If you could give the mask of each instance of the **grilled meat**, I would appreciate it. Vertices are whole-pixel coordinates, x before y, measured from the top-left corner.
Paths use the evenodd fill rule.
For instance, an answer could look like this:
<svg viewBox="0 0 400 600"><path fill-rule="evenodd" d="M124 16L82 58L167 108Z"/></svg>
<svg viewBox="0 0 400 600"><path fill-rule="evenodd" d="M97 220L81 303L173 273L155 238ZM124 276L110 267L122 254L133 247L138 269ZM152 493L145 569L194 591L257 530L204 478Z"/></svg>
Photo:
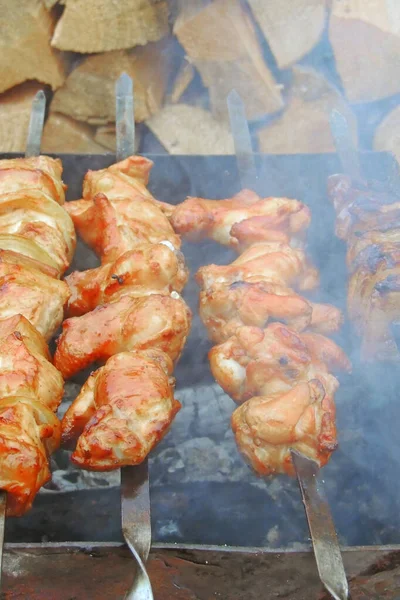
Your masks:
<svg viewBox="0 0 400 600"><path fill-rule="evenodd" d="M188 277L188 272L184 263L183 255L167 242L156 244L144 244L131 251L125 253L112 263L108 263L100 267L81 272L75 271L65 279L72 294L68 304L68 316L79 316L94 309L99 305L118 299L125 295L138 297L156 293L168 293L175 290L179 292L183 289Z"/></svg>
<svg viewBox="0 0 400 600"><path fill-rule="evenodd" d="M232 427L238 447L247 461L258 474L263 476L280 473L295 475L291 457L291 449L295 450L318 463L320 467L324 466L337 446L335 419L335 408L332 396L325 393L324 387L318 379L299 383L283 394L268 396L255 396L236 409L232 416Z"/></svg>
<svg viewBox="0 0 400 600"><path fill-rule="evenodd" d="M180 404L173 396L174 385L171 376L173 364L169 356L158 350L153 349L145 351L122 352L108 359L107 364L93 373L65 415L62 423L64 440L79 438L71 460L82 468L104 471L141 463L148 454L166 433L175 415L180 410Z"/></svg>
<svg viewBox="0 0 400 600"><path fill-rule="evenodd" d="M123 351L157 348L167 353L173 361L177 360L182 350L189 332L191 320L190 310L177 293L166 296L155 294L138 298L125 296L119 300L103 305L80 317L75 317L64 321L62 334L57 341L57 348L54 358L54 364L67 379L96 361L105 361L113 355Z"/></svg>
<svg viewBox="0 0 400 600"><path fill-rule="evenodd" d="M199 198L190 198L176 207L171 216L171 222L175 230L184 237L194 241L198 241L204 238L210 238L222 244L236 249L240 252L257 242L268 241L287 243L291 240L298 242L302 240L304 230L308 227L310 220L310 213L308 208L299 201L286 198L261 198L251 190L244 190L232 198L223 200L207 200Z"/></svg>
<svg viewBox="0 0 400 600"><path fill-rule="evenodd" d="M285 244L264 242L250 247L234 261L229 265L211 265L200 268L196 276L196 280L202 289L207 289L216 284L226 284L230 285L239 282L255 283L260 282L275 283L281 286L292 286L300 290L310 290L315 288L318 283L318 275L316 270L308 264L306 257L303 251L299 249L294 249Z"/></svg>
<svg viewBox="0 0 400 600"><path fill-rule="evenodd" d="M254 327L243 327L238 329L235 335L222 344L213 347L209 354L211 371L217 382L232 399L239 403L243 402L256 395L277 395L287 392L298 383L318 378L330 394L334 393L338 385L336 380L328 371L350 370L350 364L344 352L332 341L318 334L300 334L279 323L272 323L265 329Z"/></svg>
<svg viewBox="0 0 400 600"><path fill-rule="evenodd" d="M22 316L17 315L0 321L0 361L1 365L0 382L0 488L8 492L7 515L19 516L29 509L39 488L50 479L48 456L59 446L61 431L60 424L54 413L57 409L63 394L63 380L60 374L50 361L50 357L45 341L38 331Z"/></svg>
<svg viewBox="0 0 400 600"><path fill-rule="evenodd" d="M361 338L361 357L365 360L379 360L400 361L400 355L397 337L393 329L393 323L398 322L400 315L399 293L400 289L400 202L379 184L355 183L349 177L342 175L331 176L328 182L328 189L337 214L336 234L342 239L346 240L348 245L347 264L349 272L348 297L347 305L349 315L354 324L356 332Z"/></svg>
<svg viewBox="0 0 400 600"><path fill-rule="evenodd" d="M38 490L50 477L48 457L60 444L61 426L55 414L63 394L63 378L53 365L45 340L50 338L62 321L64 307L70 295L67 284L58 280L70 264L76 241L72 220L62 206L65 200L65 187L61 180L62 166L60 161L43 156L26 159L13 159L0 161L0 427L0 489L7 490L7 515L19 516L29 509Z"/></svg>

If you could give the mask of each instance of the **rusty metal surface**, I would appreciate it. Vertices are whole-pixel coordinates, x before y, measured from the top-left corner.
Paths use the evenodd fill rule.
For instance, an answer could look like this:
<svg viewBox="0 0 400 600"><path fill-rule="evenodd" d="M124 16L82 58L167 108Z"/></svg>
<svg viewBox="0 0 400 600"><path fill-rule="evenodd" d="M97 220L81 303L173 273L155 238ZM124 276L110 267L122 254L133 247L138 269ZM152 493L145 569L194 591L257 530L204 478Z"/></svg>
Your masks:
<svg viewBox="0 0 400 600"><path fill-rule="evenodd" d="M281 598L292 600L328 599L322 592L312 552L274 553L176 549L153 549L147 566L153 583L156 600L275 600ZM63 546L23 547L6 547L4 561L4 586L1 600L81 600L121 600L133 579L131 553L123 546L88 545L84 548ZM353 600L395 599L400 596L399 570L400 558L400 548L390 552L381 548L367 548L355 550L344 550L343 555L346 569L351 579L350 585Z"/></svg>

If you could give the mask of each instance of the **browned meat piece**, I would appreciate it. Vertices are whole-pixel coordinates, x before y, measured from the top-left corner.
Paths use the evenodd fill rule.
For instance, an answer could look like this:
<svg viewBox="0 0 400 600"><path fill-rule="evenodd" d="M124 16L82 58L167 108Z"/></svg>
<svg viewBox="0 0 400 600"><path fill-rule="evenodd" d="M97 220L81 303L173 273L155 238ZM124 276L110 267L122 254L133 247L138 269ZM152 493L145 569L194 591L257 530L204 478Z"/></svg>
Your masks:
<svg viewBox="0 0 400 600"><path fill-rule="evenodd" d="M7 490L7 515L19 516L29 509L37 492L50 478L48 456L59 446L61 430L60 424L54 413L62 399L63 391L63 381L61 375L51 363L46 343L37 330L23 316L18 315L0 321L0 362L1 366L0 381L0 489Z"/></svg>
<svg viewBox="0 0 400 600"><path fill-rule="evenodd" d="M241 403L256 395L270 396L285 393L298 383L318 378L331 396L338 386L337 380L328 371L350 370L351 366L344 352L332 341L319 334L300 334L279 323L272 323L265 330L254 327L243 327L238 329L235 335L225 342L213 348L209 354L210 366L215 379L224 390L235 401Z"/></svg>
<svg viewBox="0 0 400 600"><path fill-rule="evenodd" d="M91 312L79 317L67 319L63 324L63 331L57 342L57 348L54 359L54 364L67 379L96 361L105 361L113 355L124 351L157 348L166 352L174 362L180 355L190 329L191 317L190 310L177 293L173 292L170 296L154 295L136 298L125 296L119 300L100 306Z"/></svg>
<svg viewBox="0 0 400 600"><path fill-rule="evenodd" d="M335 419L335 406L332 396L325 393L324 386L317 378L308 382L301 382L285 393L277 395L253 397L235 410L232 416L232 426L238 447L247 461L258 474L263 476L280 473L295 475L290 452L293 449L317 462L320 467L324 466L337 446Z"/></svg>
<svg viewBox="0 0 400 600"><path fill-rule="evenodd" d="M303 234L310 222L310 211L304 204L296 200L272 197L262 199L251 190L244 190L232 198L223 200L209 200L198 198L189 198L184 202L176 207L171 218L171 222L176 232L189 239L196 241L208 237L220 243L242 251L256 242L271 241L287 243L291 240L302 240Z"/></svg>
<svg viewBox="0 0 400 600"><path fill-rule="evenodd" d="M68 316L78 316L90 311L100 305L120 298L125 295L136 296L144 296L154 293L163 293L167 294L174 290L179 292L183 289L188 277L188 272L184 262L183 255L167 242L156 244L145 244L121 255L115 262L106 264L100 267L82 272L74 272L66 278L71 293L71 297L68 305Z"/></svg>
<svg viewBox="0 0 400 600"><path fill-rule="evenodd" d="M203 291L215 285L225 284L230 285L236 282L256 283L261 282L274 283L284 287L294 287L300 290L309 290L315 288L318 282L318 275L315 269L308 264L305 254L302 250L292 248L285 244L263 242L251 247L228 266L210 265L200 268L195 278Z"/></svg>
<svg viewBox="0 0 400 600"><path fill-rule="evenodd" d="M173 368L173 363L167 355L158 350L123 352L110 358L105 365L92 374L62 420L64 440L78 438L77 446L72 456L73 462L81 467L98 471L105 471L128 465L136 465L142 462L149 453L166 433L175 415L180 410L180 404L174 397L173 380L170 376Z"/></svg>

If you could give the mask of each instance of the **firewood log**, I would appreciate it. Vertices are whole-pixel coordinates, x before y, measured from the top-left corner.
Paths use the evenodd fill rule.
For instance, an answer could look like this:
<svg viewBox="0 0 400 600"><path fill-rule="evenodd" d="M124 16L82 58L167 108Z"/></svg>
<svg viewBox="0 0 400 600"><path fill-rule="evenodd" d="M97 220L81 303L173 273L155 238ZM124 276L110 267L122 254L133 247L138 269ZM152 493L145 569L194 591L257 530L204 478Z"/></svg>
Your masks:
<svg viewBox="0 0 400 600"><path fill-rule="evenodd" d="M180 66L178 71L174 82L172 91L170 95L169 101L172 103L178 103L180 99L189 86L193 80L195 75L195 70L193 65L186 60L184 60Z"/></svg>
<svg viewBox="0 0 400 600"><path fill-rule="evenodd" d="M134 79L135 117L136 121L142 121L148 118L161 107L165 91L168 72L168 57L162 53L163 46L161 42L129 51L120 50L88 57L71 72L62 88L55 93L52 103L52 109L78 120L97 125L102 125L115 121L115 83L121 73L125 71Z"/></svg>
<svg viewBox="0 0 400 600"><path fill-rule="evenodd" d="M107 125L99 126L96 131L94 140L112 152L116 152L116 130L114 124L109 124ZM139 149L141 139L141 135L140 126L136 125L135 130L135 151L137 152Z"/></svg>
<svg viewBox="0 0 400 600"><path fill-rule="evenodd" d="M71 118L61 114L51 112L45 124L44 129L41 148L44 153L83 153L103 154L108 151L105 147L97 143L94 139L94 128L84 123L78 122Z"/></svg>
<svg viewBox="0 0 400 600"><path fill-rule="evenodd" d="M247 0L253 14L273 53L279 68L287 68L299 60L311 50L320 38L324 29L326 12L325 8L326 0L291 0L287 3L280 0Z"/></svg>
<svg viewBox="0 0 400 600"><path fill-rule="evenodd" d="M146 124L165 149L171 154L234 154L233 140L228 126L215 120L209 112L199 107L181 104L173 104L165 107L158 113L149 119Z"/></svg>
<svg viewBox="0 0 400 600"><path fill-rule="evenodd" d="M59 1L60 0L42 0L44 4L48 10L52 9Z"/></svg>
<svg viewBox="0 0 400 600"><path fill-rule="evenodd" d="M0 95L0 152L23 152L25 149L28 131L32 102L35 95L43 86L34 82L25 82Z"/></svg>
<svg viewBox="0 0 400 600"><path fill-rule="evenodd" d="M60 87L65 80L64 64L59 54L51 48L50 42L54 27L54 19L41 0L20 0L16 2L8 0L0 0L0 93L26 80L35 79L43 83L49 84L53 89Z"/></svg>
<svg viewBox="0 0 400 600"><path fill-rule="evenodd" d="M337 69L341 77L348 100L353 103L373 101L400 92L400 79L397 75L400 71L400 2L385 0L333 0L329 29L330 40L335 56Z"/></svg>
<svg viewBox="0 0 400 600"><path fill-rule="evenodd" d="M112 50L129 48L152 41L158 41L168 33L168 8L166 0L64 0L65 10L56 27L52 41L52 45L58 49L84 53L104 52Z"/></svg>
<svg viewBox="0 0 400 600"><path fill-rule="evenodd" d="M272 113L282 108L282 100L279 88L264 60L251 19L238 0L215 0L211 3L207 3L203 0L192 0L188 2L182 1L173 31L184 48L189 59L199 71L204 83L209 89L211 106L213 114L218 120L227 119L226 97L234 87L242 97L246 105L248 119L258 118L266 113Z"/></svg>
<svg viewBox="0 0 400 600"><path fill-rule="evenodd" d="M309 68L297 66L293 68L293 80L287 107L281 116L258 132L260 151L277 154L334 152L335 148L330 129L329 121L331 110L335 107L346 116L351 126L355 143L357 139L357 123L354 115L337 89L332 85L320 74Z"/></svg>

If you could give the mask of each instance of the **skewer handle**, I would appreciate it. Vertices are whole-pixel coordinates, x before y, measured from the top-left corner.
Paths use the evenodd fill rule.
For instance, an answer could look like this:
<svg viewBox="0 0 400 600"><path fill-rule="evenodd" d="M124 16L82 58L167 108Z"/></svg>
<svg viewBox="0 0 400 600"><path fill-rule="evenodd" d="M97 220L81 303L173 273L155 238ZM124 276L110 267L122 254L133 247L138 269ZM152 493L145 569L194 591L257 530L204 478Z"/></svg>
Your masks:
<svg viewBox="0 0 400 600"><path fill-rule="evenodd" d="M349 600L349 589L338 540L333 520L328 502L322 490L318 484L319 467L316 463L297 453L292 450L291 455L296 472L306 514L318 570L321 581L335 600Z"/></svg>

